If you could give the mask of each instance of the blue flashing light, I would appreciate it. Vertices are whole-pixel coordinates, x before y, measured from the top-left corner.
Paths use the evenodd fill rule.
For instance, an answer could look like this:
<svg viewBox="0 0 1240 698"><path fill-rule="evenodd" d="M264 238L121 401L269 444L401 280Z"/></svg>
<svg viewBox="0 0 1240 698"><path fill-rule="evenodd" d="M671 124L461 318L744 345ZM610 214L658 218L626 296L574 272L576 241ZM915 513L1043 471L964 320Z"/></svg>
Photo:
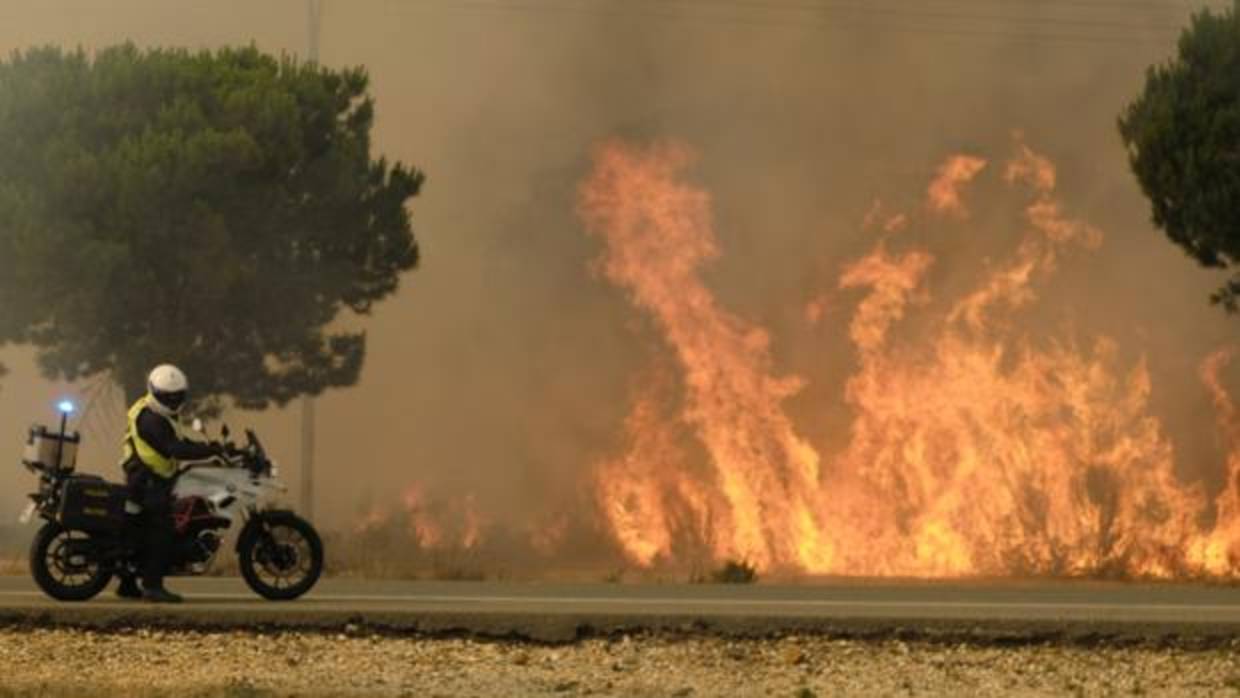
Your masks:
<svg viewBox="0 0 1240 698"><path fill-rule="evenodd" d="M69 400L62 400L57 406L59 411L63 414L67 415L73 413L75 410L75 406L73 402Z"/></svg>

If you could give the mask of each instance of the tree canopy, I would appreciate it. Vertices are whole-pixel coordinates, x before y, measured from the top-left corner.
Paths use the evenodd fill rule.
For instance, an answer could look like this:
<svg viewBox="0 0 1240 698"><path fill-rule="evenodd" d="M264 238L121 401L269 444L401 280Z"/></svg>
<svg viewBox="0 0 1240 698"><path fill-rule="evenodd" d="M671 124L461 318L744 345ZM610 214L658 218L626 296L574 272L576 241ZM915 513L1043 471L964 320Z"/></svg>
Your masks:
<svg viewBox="0 0 1240 698"><path fill-rule="evenodd" d="M1149 68L1143 93L1125 109L1119 120L1119 129L1129 154L1131 166L1152 206L1153 222L1203 266L1232 269L1240 262L1240 8L1240 0L1233 9L1216 12L1205 10L1197 14L1179 39L1177 56L1165 63ZM1234 312L1240 299L1240 272L1235 272L1212 299Z"/></svg>
<svg viewBox="0 0 1240 698"><path fill-rule="evenodd" d="M130 397L143 391L146 372L160 362L174 362L188 371L195 399L227 399L242 407L257 408L356 382L364 358L365 336L348 322L396 290L401 274L417 265L418 251L406 205L425 180L420 170L370 156L374 110L363 68L338 70L264 54L253 47L205 52L139 48L125 44L95 53L42 48L16 53L0 65L0 342L35 346L40 367L50 377L72 380L99 375L114 377Z"/></svg>

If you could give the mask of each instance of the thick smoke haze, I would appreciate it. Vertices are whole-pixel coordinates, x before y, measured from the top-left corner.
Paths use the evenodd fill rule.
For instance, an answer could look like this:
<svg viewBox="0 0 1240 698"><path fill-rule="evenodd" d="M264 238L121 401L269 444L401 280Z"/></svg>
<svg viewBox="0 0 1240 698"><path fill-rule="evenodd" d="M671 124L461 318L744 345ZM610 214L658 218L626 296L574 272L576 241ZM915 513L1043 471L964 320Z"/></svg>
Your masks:
<svg viewBox="0 0 1240 698"><path fill-rule="evenodd" d="M592 268L602 249L576 216L578 184L588 171L591 148L604 138L678 139L701 155L693 173L711 193L722 255L704 273L722 304L770 329L778 368L811 379L790 407L807 437L829 445L847 424L841 389L853 358L840 338L857 295L834 289L842 267L871 249L875 235L860 225L877 197L898 209L916 205L940 161L961 152L1002 159L1012 151L1013 131L1059 166L1059 193L1072 214L1106 231L1100 251L1067 257L1029 319L1031 332L1115 337L1125 362L1147 358L1153 377L1153 407L1174 438L1182 477L1218 488L1222 459L1208 394L1196 376L1201 358L1236 339L1236 321L1206 303L1218 277L1196 267L1148 223L1148 207L1128 169L1114 119L1141 86L1147 65L1168 57L1193 5L1175 0L1141 5L972 1L909 3L804 3L739 1L535 0L524 2L325 0L320 59L330 66L365 65L376 101L375 153L421 167L430 180L411 208L424 262L368 320L369 352L360 385L322 398L318 408L319 519L330 528L347 525L369 506L395 502L415 482L430 492L472 497L494 522L519 527L548 512L580 507L593 466L619 448L634 378L664 349L646 319ZM306 6L297 0L190 2L115 0L105 3L5 0L0 3L0 53L46 44L92 49L129 40L141 46L206 48L253 43L267 52L305 55ZM30 479L17 462L26 425L51 419L51 404L72 389L40 380L28 350L13 346L1 354L11 373L0 381L0 436L7 429L11 467L0 471L0 517L16 516ZM995 239L962 238L931 229L909 231L906 241L933 246L937 259L928 283L948 290L1018 243L1017 228L1000 224L1018 208L997 204L975 215L995 217ZM233 426L254 425L297 484L298 415L288 410L225 417ZM115 475L122 415L117 404L87 422L86 468ZM827 322L811 327L804 320L805 305L826 292ZM977 198L1004 196L982 187Z"/></svg>

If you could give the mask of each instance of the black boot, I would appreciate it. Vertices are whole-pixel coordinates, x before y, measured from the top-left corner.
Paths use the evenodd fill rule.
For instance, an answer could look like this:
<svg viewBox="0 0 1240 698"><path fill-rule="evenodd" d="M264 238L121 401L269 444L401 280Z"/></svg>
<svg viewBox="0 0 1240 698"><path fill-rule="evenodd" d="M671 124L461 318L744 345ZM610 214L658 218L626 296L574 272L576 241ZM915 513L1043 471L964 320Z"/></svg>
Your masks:
<svg viewBox="0 0 1240 698"><path fill-rule="evenodd" d="M148 602L155 603L180 603L184 600L182 597L169 591L165 588L160 586L149 588L145 588L142 593L143 599Z"/></svg>
<svg viewBox="0 0 1240 698"><path fill-rule="evenodd" d="M116 591L116 595L121 599L132 600L143 598L143 592L132 575L124 575L120 577L120 584Z"/></svg>

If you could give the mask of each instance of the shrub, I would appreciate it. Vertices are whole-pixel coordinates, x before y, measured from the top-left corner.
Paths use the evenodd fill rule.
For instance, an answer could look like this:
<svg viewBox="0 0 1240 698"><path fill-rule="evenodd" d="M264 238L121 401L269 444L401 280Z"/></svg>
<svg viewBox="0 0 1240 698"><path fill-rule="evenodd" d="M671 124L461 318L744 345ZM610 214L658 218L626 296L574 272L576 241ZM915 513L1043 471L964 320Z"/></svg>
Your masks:
<svg viewBox="0 0 1240 698"><path fill-rule="evenodd" d="M758 580L758 572L756 566L748 561L740 560L726 560L722 566L710 572L709 576L704 579L700 577L695 578L694 581L724 584L752 584Z"/></svg>

